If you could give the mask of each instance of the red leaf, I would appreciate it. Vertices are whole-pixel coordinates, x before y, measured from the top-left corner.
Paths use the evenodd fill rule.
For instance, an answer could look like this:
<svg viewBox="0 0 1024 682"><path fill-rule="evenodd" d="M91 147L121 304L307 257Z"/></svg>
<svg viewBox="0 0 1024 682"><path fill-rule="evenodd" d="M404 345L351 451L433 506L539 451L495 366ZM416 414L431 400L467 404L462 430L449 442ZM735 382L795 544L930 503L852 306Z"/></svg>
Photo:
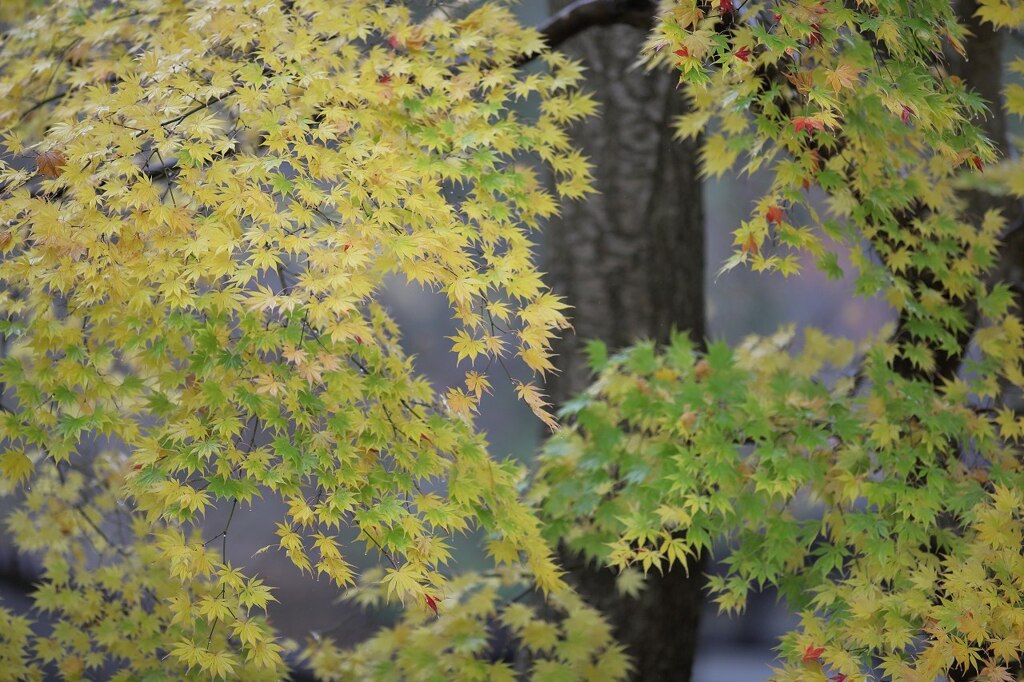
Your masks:
<svg viewBox="0 0 1024 682"><path fill-rule="evenodd" d="M673 52L680 57L685 58L690 56L688 49L685 46Z"/></svg>
<svg viewBox="0 0 1024 682"><path fill-rule="evenodd" d="M813 31L808 41L808 46L814 46L820 44L822 41L822 36L820 32L820 26L816 23L812 23L811 27Z"/></svg>
<svg viewBox="0 0 1024 682"><path fill-rule="evenodd" d="M743 46L734 53L737 58L745 62L749 62L749 56L751 55L751 51L747 46Z"/></svg>
<svg viewBox="0 0 1024 682"><path fill-rule="evenodd" d="M809 663L818 661L825 649L824 647L814 647L813 645L809 645L806 649L803 655L802 660L803 663Z"/></svg>
<svg viewBox="0 0 1024 682"><path fill-rule="evenodd" d="M732 0L719 0L719 8L722 15L734 12L734 8Z"/></svg>
<svg viewBox="0 0 1024 682"><path fill-rule="evenodd" d="M982 161L980 157L975 155L971 158L971 162L974 166L979 172L984 172L984 166Z"/></svg>
<svg viewBox="0 0 1024 682"><path fill-rule="evenodd" d="M785 219L785 213L780 207L772 206L767 211L765 216L768 223L781 224Z"/></svg>
<svg viewBox="0 0 1024 682"><path fill-rule="evenodd" d="M773 14L773 20L776 22L780 22L782 19L782 15L777 13Z"/></svg>
<svg viewBox="0 0 1024 682"><path fill-rule="evenodd" d="M392 48L397 50L403 45L397 35L390 35L386 43Z"/></svg>
<svg viewBox="0 0 1024 682"><path fill-rule="evenodd" d="M428 608L429 608L434 612L435 616L439 616L438 609L439 600L435 599L432 595L426 594L424 597L425 602Z"/></svg>
<svg viewBox="0 0 1024 682"><path fill-rule="evenodd" d="M810 182L809 180L805 178L802 182L802 187L805 191L810 189Z"/></svg>
<svg viewBox="0 0 1024 682"><path fill-rule="evenodd" d="M800 132L804 130L812 132L824 129L824 124L820 121L811 117L805 116L797 116L791 121L795 132Z"/></svg>
<svg viewBox="0 0 1024 682"><path fill-rule="evenodd" d="M390 83L392 79L392 78L390 74L384 74L378 77L378 82L384 84Z"/></svg>
<svg viewBox="0 0 1024 682"><path fill-rule="evenodd" d="M839 673L841 674L837 674L833 679L833 682L846 682L848 678L845 674Z"/></svg>
<svg viewBox="0 0 1024 682"><path fill-rule="evenodd" d="M905 125L909 124L910 119L915 113L913 109L907 105L903 105L901 113L901 120Z"/></svg>

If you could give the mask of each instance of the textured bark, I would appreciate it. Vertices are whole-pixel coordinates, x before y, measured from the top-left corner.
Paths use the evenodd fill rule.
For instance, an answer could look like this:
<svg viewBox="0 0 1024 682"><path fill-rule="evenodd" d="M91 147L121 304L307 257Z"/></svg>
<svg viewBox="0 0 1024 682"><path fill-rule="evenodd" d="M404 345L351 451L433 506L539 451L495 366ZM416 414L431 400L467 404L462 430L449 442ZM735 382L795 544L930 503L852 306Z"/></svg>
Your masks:
<svg viewBox="0 0 1024 682"><path fill-rule="evenodd" d="M629 26L593 29L566 43L565 51L583 60L588 69L587 87L600 101L600 115L574 130L574 138L593 162L597 195L580 202L567 203L547 232L549 282L575 307L570 313L575 332L565 335L558 348L560 373L548 383L553 396L560 401L586 386L590 377L579 348L586 339L600 338L613 347L622 347L641 337L665 341L673 328L689 332L696 342L704 340L704 246L702 200L695 145L673 140L670 122L684 110L684 103L675 88L675 76L667 71L649 74L634 66L644 32Z"/></svg>
<svg viewBox="0 0 1024 682"><path fill-rule="evenodd" d="M593 161L598 195L564 207L562 215L547 231L548 268L555 291L568 297L574 329L558 346L560 372L548 384L557 403L586 387L590 380L581 344L597 337L616 349L643 337L666 342L673 329L689 332L697 343L704 340L704 247L702 201L695 146L672 140L671 120L685 109L683 99L675 87L676 77L666 69L650 75L634 66L645 32L627 25L591 29L564 44L565 51L583 60L588 70L587 88L601 101L600 115L575 130L575 141ZM690 679L701 599L700 566L691 567L691 578L677 568L663 577L652 572L641 595L633 600L616 594L613 572L582 565L579 557L562 556L583 596L607 615L635 662L634 680L684 682ZM566 5L555 1L553 11Z"/></svg>

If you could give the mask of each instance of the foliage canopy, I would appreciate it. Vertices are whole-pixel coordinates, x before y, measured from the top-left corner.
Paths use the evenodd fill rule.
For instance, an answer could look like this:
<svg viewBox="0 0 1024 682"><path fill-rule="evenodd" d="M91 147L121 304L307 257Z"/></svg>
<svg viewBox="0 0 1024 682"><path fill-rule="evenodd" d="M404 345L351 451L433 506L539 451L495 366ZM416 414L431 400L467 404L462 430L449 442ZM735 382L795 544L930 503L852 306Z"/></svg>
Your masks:
<svg viewBox="0 0 1024 682"><path fill-rule="evenodd" d="M20 550L40 554L46 574L33 598L52 629L0 608L0 666L11 679L39 679L47 669L73 680L116 667L116 679L282 678L284 645L265 615L273 587L227 558L228 530L237 507L268 496L284 503L275 546L304 573L326 575L364 605L404 602L403 620L351 651L317 640L304 653L325 679L515 679L515 669L492 658L496 622L529 653L531 680L623 679L629 662L602 619L565 586L551 548L560 541L622 572L622 591L642 589L641 571L664 570L703 551L726 548L727 575L709 585L723 609L741 609L750 588L777 584L802 614L801 628L784 640L778 679L925 680L959 667L1004 680L1024 641L1022 421L1002 400L1022 383L1022 328L1009 287L990 281L1005 221L996 210L975 215L964 200L965 177L999 161L978 123L987 105L946 67L942 50L962 51L963 33L948 2L754 2L664 0L644 54L649 68L676 68L693 107L677 124L680 135L702 135L704 171L767 172L771 187L735 233L736 254L724 265L796 273L806 252L830 275L842 276L834 242L851 250L859 294L882 295L900 315L900 326L862 346L808 331L697 351L683 335L664 349L643 342L610 358L599 343L590 349L597 383L561 411L568 425L549 440L524 501L522 468L493 458L472 419L493 367L514 353L534 373L551 371L550 342L567 324L562 300L544 286L531 252L530 235L559 205L589 192L588 162L570 145L567 126L595 110L577 64L552 51L501 2L438 9L358 0L244 0L57 2L38 8L8 5L0 66L0 283L3 489L19 499L5 523ZM458 323L452 353L471 364L463 386L435 388L418 375L378 294L394 276L442 293ZM494 569L475 574L451 572L451 537L482 528ZM382 565L356 578L343 535L350 526ZM549 425L556 426L535 380L509 377L521 398ZM1013 2L982 2L982 19L1011 29L1024 21ZM985 186L1020 197L1022 176L1006 165ZM550 594L548 612L518 602L523 587ZM231 510L222 531L203 522L214 506ZM1020 85L1009 86L1007 108L1024 114ZM547 69L521 72L523 56L537 54Z"/></svg>

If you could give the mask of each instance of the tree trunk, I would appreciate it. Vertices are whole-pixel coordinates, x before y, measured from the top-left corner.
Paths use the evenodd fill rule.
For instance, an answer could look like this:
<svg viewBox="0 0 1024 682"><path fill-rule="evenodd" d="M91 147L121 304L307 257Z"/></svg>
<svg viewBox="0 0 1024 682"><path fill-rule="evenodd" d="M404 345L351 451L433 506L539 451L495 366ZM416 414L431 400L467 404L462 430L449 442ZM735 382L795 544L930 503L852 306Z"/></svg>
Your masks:
<svg viewBox="0 0 1024 682"><path fill-rule="evenodd" d="M575 142L593 162L598 195L565 206L561 217L547 231L548 266L554 290L567 297L574 328L558 345L560 373L547 384L557 404L582 389L591 381L580 346L588 339L601 339L616 349L644 337L665 343L673 329L689 332L698 344L705 338L703 208L695 145L674 141L671 121L685 109L683 99L676 89L676 76L666 68L650 74L634 66L646 32L626 25L591 29L564 44L564 51L583 61L589 72L586 86L600 101L600 114L574 130ZM582 558L562 555L581 594L606 614L635 663L634 680L685 682L690 679L701 600L701 566L691 566L689 578L680 568L661 576L653 572L636 600L615 593L615 572L582 565ZM553 11L568 3L553 0Z"/></svg>
<svg viewBox="0 0 1024 682"><path fill-rule="evenodd" d="M1004 104L1004 47L1006 30L995 30L991 24L981 21L975 14L980 6L978 0L962 0L956 5L960 21L970 32L964 44L969 60L955 58L952 63L953 69L968 85L989 103L990 111L979 123L1004 158L1009 158L1012 153L1008 132L1007 114ZM1008 230L996 273L996 281L1006 282L1015 288L1019 304L1024 293L1024 211L1019 200L1010 197L998 198L983 192L967 192L969 209L977 221L986 211L995 208L1002 212L1008 223Z"/></svg>

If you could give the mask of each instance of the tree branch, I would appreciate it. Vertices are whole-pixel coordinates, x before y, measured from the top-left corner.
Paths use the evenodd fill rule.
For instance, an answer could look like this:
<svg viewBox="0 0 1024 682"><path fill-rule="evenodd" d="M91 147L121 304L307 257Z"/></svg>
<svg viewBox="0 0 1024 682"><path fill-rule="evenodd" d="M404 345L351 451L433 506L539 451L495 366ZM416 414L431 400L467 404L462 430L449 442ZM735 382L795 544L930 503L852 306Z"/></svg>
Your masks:
<svg viewBox="0 0 1024 682"><path fill-rule="evenodd" d="M590 27L623 24L645 29L650 28L654 19L657 3L653 0L576 0L544 21L538 28L548 48L554 48ZM523 54L515 63L516 67L525 65L537 57L537 53Z"/></svg>
<svg viewBox="0 0 1024 682"><path fill-rule="evenodd" d="M652 0L577 0L550 17L538 27L549 47L555 47L586 29L595 26L606 26L616 24L625 24L640 28L650 28L655 15L656 3Z"/></svg>

